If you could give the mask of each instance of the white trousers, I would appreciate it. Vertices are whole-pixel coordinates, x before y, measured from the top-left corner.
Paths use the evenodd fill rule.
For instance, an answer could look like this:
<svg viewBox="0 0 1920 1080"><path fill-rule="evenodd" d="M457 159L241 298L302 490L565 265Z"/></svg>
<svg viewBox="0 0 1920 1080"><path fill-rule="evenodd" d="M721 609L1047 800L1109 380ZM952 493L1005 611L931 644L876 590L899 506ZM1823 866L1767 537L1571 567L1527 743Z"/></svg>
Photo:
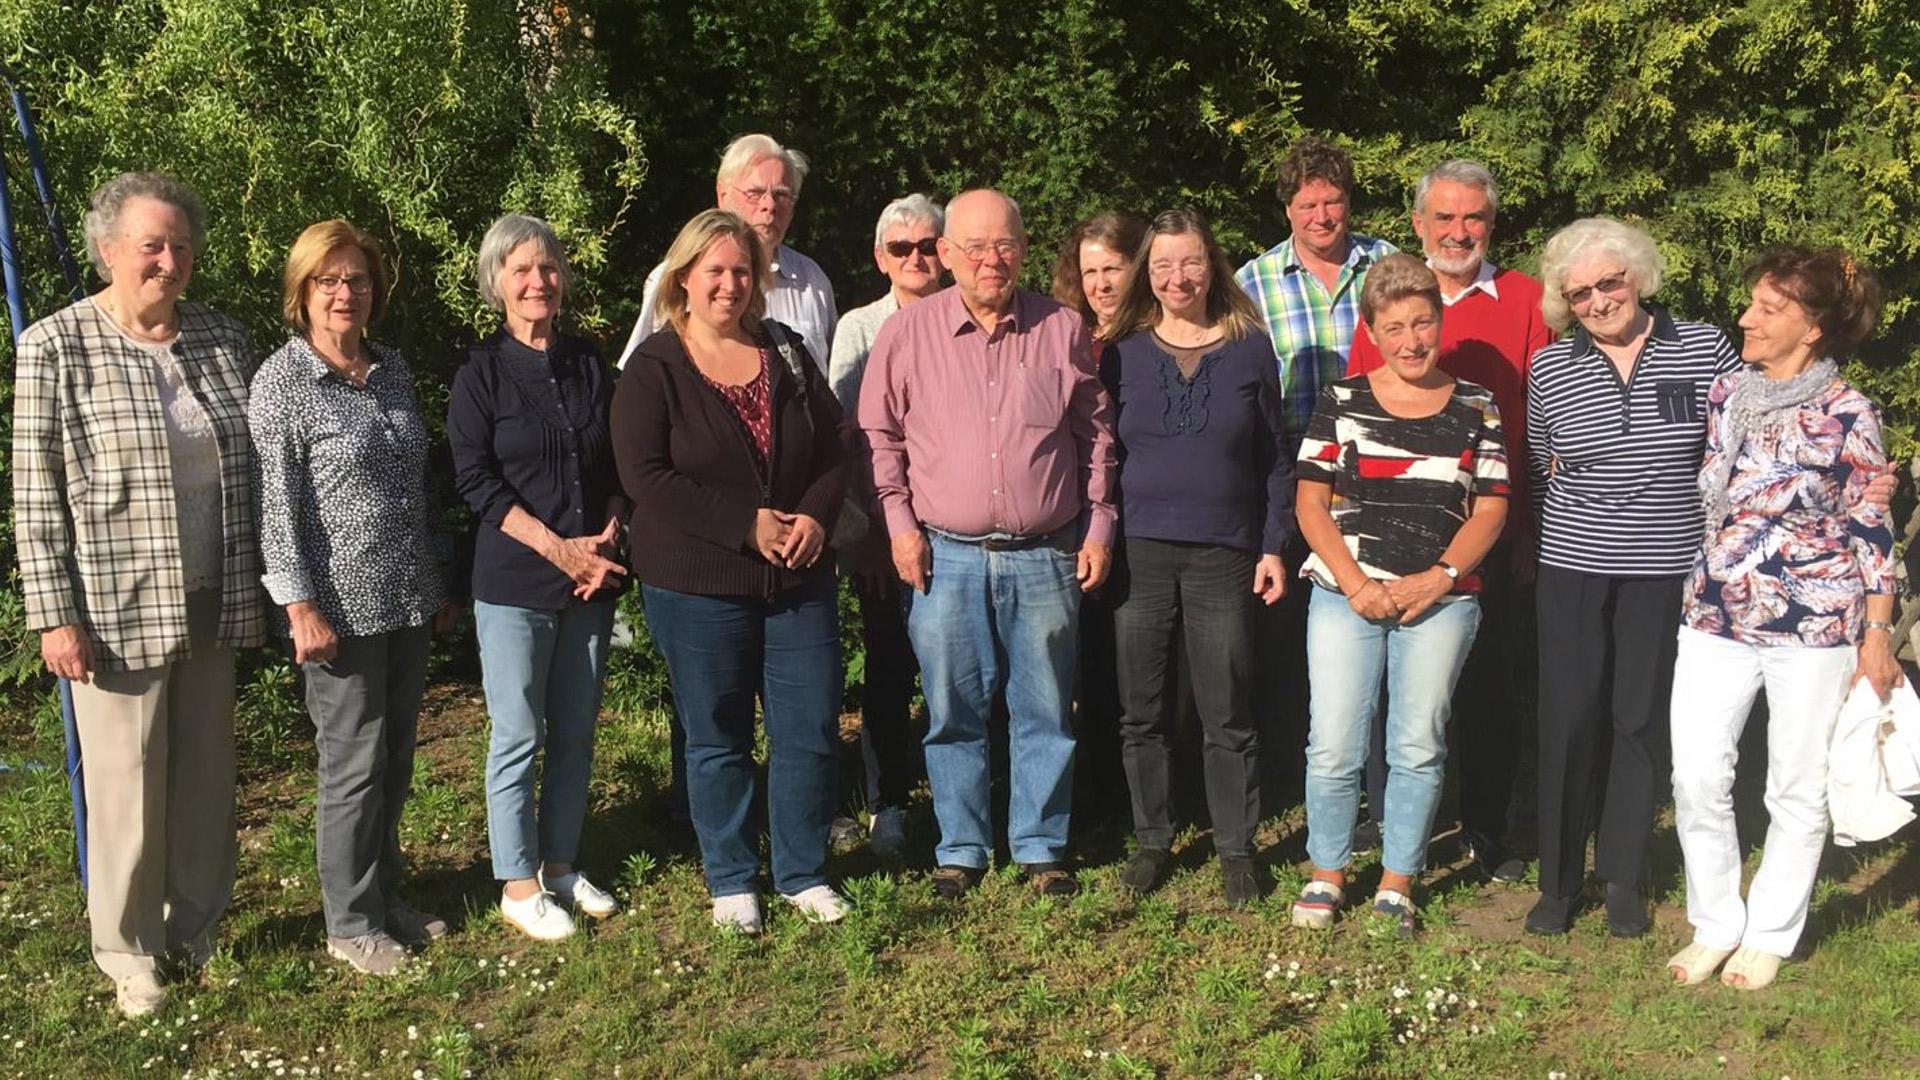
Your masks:
<svg viewBox="0 0 1920 1080"><path fill-rule="evenodd" d="M1791 954L1803 930L1829 823L1826 799L1829 744L1839 709L1852 680L1857 655L1854 647L1814 648L1751 645L1682 627L1680 633L1670 716L1677 829L1684 856L1688 914L1697 943L1714 948L1748 947L1783 957ZM1741 894L1742 871L1732 795L1738 743L1756 693L1764 687L1768 703L1766 805L1770 820L1761 861L1744 903Z"/></svg>

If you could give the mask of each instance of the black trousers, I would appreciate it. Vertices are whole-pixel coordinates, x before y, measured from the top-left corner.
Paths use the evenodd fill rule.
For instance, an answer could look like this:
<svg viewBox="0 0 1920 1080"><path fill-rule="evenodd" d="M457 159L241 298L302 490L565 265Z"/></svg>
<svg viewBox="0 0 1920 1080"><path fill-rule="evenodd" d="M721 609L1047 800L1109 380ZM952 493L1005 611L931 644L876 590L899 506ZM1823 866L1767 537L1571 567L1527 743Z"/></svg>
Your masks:
<svg viewBox="0 0 1920 1080"><path fill-rule="evenodd" d="M869 810L876 812L884 808L904 808L923 769L917 741L913 736L910 713L917 663L909 642L899 589L906 587L894 581L877 590L869 589L856 577L853 588L861 609L863 639L866 657L862 701L861 747L865 766L865 791Z"/></svg>
<svg viewBox="0 0 1920 1080"><path fill-rule="evenodd" d="M1584 884L1586 839L1595 835L1595 872L1609 884L1644 888L1647 850L1658 802L1670 785L1669 709L1684 577L1610 577L1541 566L1537 582L1539 673L1539 766L1538 815L1541 892L1571 898Z"/></svg>
<svg viewBox="0 0 1920 1080"><path fill-rule="evenodd" d="M1137 838L1142 848L1167 849L1174 837L1171 793L1178 691L1174 675L1177 644L1184 637L1194 700L1203 731L1203 775L1217 852L1223 856L1249 856L1260 810L1259 737L1251 699L1255 649L1253 574L1257 556L1253 552L1202 544L1186 544L1131 538L1123 551L1124 568L1113 594L1122 717L1123 754Z"/></svg>

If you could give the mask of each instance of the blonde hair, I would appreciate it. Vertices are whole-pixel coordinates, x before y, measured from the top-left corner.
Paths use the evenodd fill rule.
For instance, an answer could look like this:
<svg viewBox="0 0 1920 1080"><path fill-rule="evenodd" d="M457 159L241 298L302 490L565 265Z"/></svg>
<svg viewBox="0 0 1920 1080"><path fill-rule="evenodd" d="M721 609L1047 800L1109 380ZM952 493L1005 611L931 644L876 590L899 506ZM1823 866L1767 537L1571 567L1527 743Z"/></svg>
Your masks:
<svg viewBox="0 0 1920 1080"><path fill-rule="evenodd" d="M1371 327L1376 316L1384 307L1415 296L1428 299L1437 315L1444 309L1437 277L1425 263L1409 254L1396 252L1373 262L1367 270L1359 302L1361 318Z"/></svg>
<svg viewBox="0 0 1920 1080"><path fill-rule="evenodd" d="M384 313L388 298L389 284L381 248L371 235L343 219L336 218L310 225L301 233L290 249L283 277L283 297L281 313L286 324L303 332L311 330L305 306L307 284L333 252L343 247L353 247L361 251L367 263L372 285L369 323L378 321Z"/></svg>
<svg viewBox="0 0 1920 1080"><path fill-rule="evenodd" d="M652 315L655 325L671 325L677 333L684 333L689 315L686 280L692 269L719 238L730 237L746 252L750 261L753 294L742 317L742 327L752 333L766 313L765 282L770 268L757 236L741 217L724 210L710 209L696 215L678 233L662 262L662 275L656 293Z"/></svg>
<svg viewBox="0 0 1920 1080"><path fill-rule="evenodd" d="M1542 310L1545 320L1557 332L1564 331L1575 321L1563 294L1567 276L1575 265L1594 255L1608 255L1617 260L1640 298L1644 299L1656 293L1662 284L1665 262L1652 237L1642 230L1612 217L1598 216L1580 219L1556 232L1547 242L1542 254L1540 276L1543 287Z"/></svg>

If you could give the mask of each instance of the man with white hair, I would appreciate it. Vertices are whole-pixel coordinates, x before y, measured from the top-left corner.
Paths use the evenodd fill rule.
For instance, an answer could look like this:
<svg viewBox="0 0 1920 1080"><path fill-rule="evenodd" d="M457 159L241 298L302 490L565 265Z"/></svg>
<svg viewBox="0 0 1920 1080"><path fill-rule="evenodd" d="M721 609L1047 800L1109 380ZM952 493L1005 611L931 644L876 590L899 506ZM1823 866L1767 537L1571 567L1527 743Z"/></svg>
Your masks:
<svg viewBox="0 0 1920 1080"><path fill-rule="evenodd" d="M825 370L837 318L832 285L816 261L783 244L810 164L803 153L783 146L768 135L755 133L739 136L723 152L716 178L716 206L743 218L759 237L771 265L771 278L766 291L766 316L787 326L800 336L814 362ZM661 266L656 266L645 281L639 318L621 354L621 365L640 343L660 328L653 320L654 298L661 276Z"/></svg>
<svg viewBox="0 0 1920 1080"><path fill-rule="evenodd" d="M874 481L896 573L908 587L908 634L921 665L930 726L924 745L929 785L941 834L932 882L936 895L955 900L976 884L992 860L988 724L995 694L1006 693L1011 761L1007 846L1034 889L1047 896L1071 896L1079 887L1066 865L1074 751L1071 702L1080 596L1106 579L1117 516L1111 403L1096 374L1090 330L1077 312L1016 286L1029 242L1016 203L998 191L980 188L952 199L937 249L957 284L896 313L881 325L862 381L858 417L870 446Z"/></svg>
<svg viewBox="0 0 1920 1080"><path fill-rule="evenodd" d="M840 554L841 571L852 578L861 610L866 659L862 699L862 742L872 850L883 858L896 859L904 853L906 805L918 769L909 726L915 668L885 528L876 518L870 465L864 441L847 497L868 514L868 533ZM829 384L847 416L856 415L865 368L880 327L897 311L939 291L944 270L936 245L946 222L943 207L922 193L895 199L883 209L876 224L873 259L890 286L882 298L845 314L835 331L829 366Z"/></svg>
<svg viewBox="0 0 1920 1080"><path fill-rule="evenodd" d="M1510 460L1525 460L1525 383L1533 355L1553 339L1541 310L1542 285L1524 273L1496 266L1485 257L1497 214L1498 190L1492 174L1478 162L1455 158L1436 167L1419 179L1411 219L1441 289L1443 305L1439 365L1451 375L1491 389L1500 412ZM1515 470L1507 519L1501 539L1483 563L1482 625L1454 693L1462 840L1472 861L1491 879L1512 884L1524 876L1525 864L1505 856L1504 841L1519 735L1512 685L1519 672L1530 667L1533 638L1517 620L1534 573L1532 506L1522 470ZM1347 374L1361 374L1382 366L1378 346L1363 328L1354 336Z"/></svg>

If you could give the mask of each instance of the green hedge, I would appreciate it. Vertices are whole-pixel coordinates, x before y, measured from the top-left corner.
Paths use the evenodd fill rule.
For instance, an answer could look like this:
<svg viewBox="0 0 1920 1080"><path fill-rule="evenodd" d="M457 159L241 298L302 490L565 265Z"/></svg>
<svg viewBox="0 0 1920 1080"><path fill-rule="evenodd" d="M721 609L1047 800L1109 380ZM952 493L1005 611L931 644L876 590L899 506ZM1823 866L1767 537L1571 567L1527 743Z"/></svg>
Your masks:
<svg viewBox="0 0 1920 1080"><path fill-rule="evenodd" d="M1682 313L1732 326L1743 262L1762 245L1786 239L1846 244L1883 272L1891 297L1886 330L1853 372L1887 410L1895 448L1912 456L1920 407L1916 288L1920 283L1920 12L1894 0L1028 0L800 0L796 3L398 0L281 5L252 0L14 0L0 9L0 54L34 97L63 209L76 226L91 186L120 169L164 167L195 185L210 202L213 235L192 292L248 321L263 348L276 342L277 274L288 243L308 221L343 214L373 229L394 252L400 279L384 335L409 350L435 410L459 344L488 324L468 281L478 235L504 209L538 212L557 224L576 262L575 320L616 344L635 311L639 282L680 223L712 200L712 163L730 136L767 129L815 158L793 239L832 273L843 308L870 300L883 288L868 255L873 217L897 193L999 183L1022 201L1038 246L1027 273L1039 285L1055 239L1078 216L1110 205L1144 212L1181 203L1207 209L1235 255L1250 255L1285 235L1284 219L1266 184L1272 159L1300 131L1326 132L1352 148L1361 169L1360 228L1411 244L1405 213L1410 181L1441 156L1468 154L1490 163L1505 185L1495 258L1528 269L1545 235L1576 216L1604 211L1641 222L1660 240L1672 267L1667 296ZM3 140L38 314L56 305L60 291L33 215L17 138ZM0 681L32 672L15 599L0 596Z"/></svg>

